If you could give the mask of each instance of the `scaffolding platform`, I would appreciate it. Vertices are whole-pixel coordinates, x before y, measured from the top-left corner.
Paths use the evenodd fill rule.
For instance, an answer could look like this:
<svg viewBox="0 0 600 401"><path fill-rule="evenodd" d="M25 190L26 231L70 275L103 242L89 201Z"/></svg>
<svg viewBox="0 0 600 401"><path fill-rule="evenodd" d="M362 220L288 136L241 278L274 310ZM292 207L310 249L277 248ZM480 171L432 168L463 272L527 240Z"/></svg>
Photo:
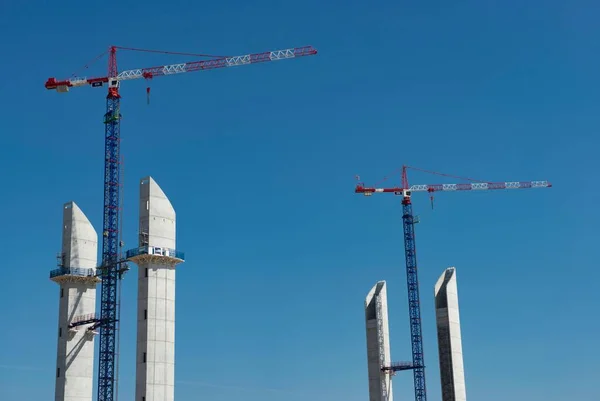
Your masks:
<svg viewBox="0 0 600 401"><path fill-rule="evenodd" d="M126 260L131 261L137 264L151 261L158 264L175 265L184 262L184 252L177 250L163 247L149 246L142 246L137 248L131 249L126 252Z"/></svg>
<svg viewBox="0 0 600 401"><path fill-rule="evenodd" d="M418 368L423 368L420 366L414 366L412 362L408 362L402 361L400 362L392 362L389 366L385 366L381 368L382 371L395 372L399 371L410 370Z"/></svg>
<svg viewBox="0 0 600 401"><path fill-rule="evenodd" d="M74 317L70 324L69 323L69 328L71 328L88 324L97 322L99 319L96 318L96 314L95 313L91 313L89 314L81 315Z"/></svg>
<svg viewBox="0 0 600 401"><path fill-rule="evenodd" d="M50 280L58 283L65 282L92 282L96 283L101 281L99 277L97 277L95 270L96 269L88 268L61 267L51 270L49 276Z"/></svg>

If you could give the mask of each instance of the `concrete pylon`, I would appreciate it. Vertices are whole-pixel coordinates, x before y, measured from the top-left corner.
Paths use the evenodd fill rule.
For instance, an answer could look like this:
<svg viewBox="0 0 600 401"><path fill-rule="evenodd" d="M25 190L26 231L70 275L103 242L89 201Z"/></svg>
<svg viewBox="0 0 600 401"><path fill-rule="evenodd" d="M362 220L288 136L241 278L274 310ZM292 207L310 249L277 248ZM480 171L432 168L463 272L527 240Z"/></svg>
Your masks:
<svg viewBox="0 0 600 401"><path fill-rule="evenodd" d="M454 266L446 269L435 284L435 302L440 372L441 379L442 401L466 401L466 393L461 334L457 287L456 272Z"/></svg>
<svg viewBox="0 0 600 401"><path fill-rule="evenodd" d="M63 207L62 250L58 258L58 268L50 271L50 279L60 285L59 296L58 339L56 369L55 401L91 401L93 396L94 350L94 332L87 330L93 323L95 317L96 287L100 281L96 276L98 237L90 221L74 202L67 202Z"/></svg>
<svg viewBox="0 0 600 401"><path fill-rule="evenodd" d="M390 373L390 371L384 371L382 368L391 366L388 314L386 283L385 281L379 281L369 292L365 301L365 314L369 389L369 401L393 401L392 383Z"/></svg>
<svg viewBox="0 0 600 401"><path fill-rule="evenodd" d="M145 177L140 182L139 239L139 247L127 252L127 258L138 265L137 347L136 356L136 390L135 401L174 401L175 333L175 266L184 261L183 253L176 250L176 213L169 200L152 177Z"/></svg>

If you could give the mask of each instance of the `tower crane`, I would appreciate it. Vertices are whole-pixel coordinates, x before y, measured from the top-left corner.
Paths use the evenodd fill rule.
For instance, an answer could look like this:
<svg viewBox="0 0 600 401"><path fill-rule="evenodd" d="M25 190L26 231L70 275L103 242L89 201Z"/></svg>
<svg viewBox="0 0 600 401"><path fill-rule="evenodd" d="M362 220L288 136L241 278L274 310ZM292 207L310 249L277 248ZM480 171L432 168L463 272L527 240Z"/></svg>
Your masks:
<svg viewBox="0 0 600 401"><path fill-rule="evenodd" d="M119 90L122 81L144 78L149 79L160 76L173 75L189 72L246 65L309 56L317 54L317 50L311 46L299 47L231 57L224 57L200 55L211 58L205 60L122 71L118 71L116 54L118 49L184 55L188 54L111 46L108 50L109 58L107 75L103 77L88 78L84 77L72 77L61 81L50 77L45 84L46 89L64 93L72 88L84 86L99 87L107 86L106 111L104 115L105 133L104 207L103 222L102 262L98 270L101 278L101 309L99 318L93 319L94 323L89 329L100 327L98 385L97 401L113 401L115 397L115 357L118 310L118 298L117 283L126 267L120 258L121 248L119 237L120 193L121 189L120 174L120 121L122 117L120 110L121 97Z"/></svg>
<svg viewBox="0 0 600 401"><path fill-rule="evenodd" d="M440 191L468 191L514 189L547 188L553 186L547 181L493 182L483 182L461 177L452 176L403 165L401 174L403 186L382 188L367 187L362 183L356 184L355 193L371 196L375 193L390 193L402 197L403 215L403 231L407 279L410 326L411 333L412 363L399 363L381 367L382 371L391 373L402 370L413 370L415 397L415 401L427 401L426 390L424 355L422 337L420 302L414 225L416 221L413 215L411 197L414 192L429 192L433 207L433 193ZM464 179L471 181L472 183L408 185L407 169L417 170L438 175Z"/></svg>

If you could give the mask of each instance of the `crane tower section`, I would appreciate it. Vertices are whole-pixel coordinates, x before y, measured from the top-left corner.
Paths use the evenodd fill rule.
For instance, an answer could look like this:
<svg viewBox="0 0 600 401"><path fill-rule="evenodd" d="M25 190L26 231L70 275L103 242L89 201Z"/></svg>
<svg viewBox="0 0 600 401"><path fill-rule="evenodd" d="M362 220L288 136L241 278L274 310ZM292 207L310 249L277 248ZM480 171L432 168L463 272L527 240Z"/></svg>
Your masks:
<svg viewBox="0 0 600 401"><path fill-rule="evenodd" d="M116 47L112 47L109 54L108 89L106 100L106 112L104 116L105 133L103 231L101 274L102 278L99 327L100 331L99 352L98 401L112 401L114 397L116 346L117 314L118 296L117 289L119 274L118 270L120 249L119 238L120 193L121 189L120 174L120 121L121 117L120 106L119 81L114 79L117 75Z"/></svg>

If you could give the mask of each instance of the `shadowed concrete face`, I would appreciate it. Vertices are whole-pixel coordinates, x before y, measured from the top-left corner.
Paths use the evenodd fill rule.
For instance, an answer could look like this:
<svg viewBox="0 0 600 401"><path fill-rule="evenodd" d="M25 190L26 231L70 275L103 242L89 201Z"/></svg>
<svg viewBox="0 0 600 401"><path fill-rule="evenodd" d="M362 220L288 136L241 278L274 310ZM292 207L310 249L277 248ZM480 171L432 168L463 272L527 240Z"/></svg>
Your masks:
<svg viewBox="0 0 600 401"><path fill-rule="evenodd" d="M136 383L136 401L174 401L175 330L175 266L178 262L164 256L152 255L137 259L138 269L138 305ZM152 253L159 253L167 249L176 249L176 216L175 211L166 195L152 177L144 177L140 183L140 200L139 223L140 231L139 246L153 249Z"/></svg>
<svg viewBox="0 0 600 401"><path fill-rule="evenodd" d="M89 317L95 312L96 294L96 286L99 280L95 276L97 257L98 237L93 227L81 209L73 202L68 202L63 207L63 225L61 263L62 267L54 271L51 279L60 285L59 294L59 311L55 401L91 401L93 396L94 350L94 333L87 330L91 323L85 324L70 328L70 324Z"/></svg>
<svg viewBox="0 0 600 401"><path fill-rule="evenodd" d="M369 401L393 401L392 385L389 374L381 371L382 366L390 366L390 355L389 332L386 285L385 281L379 281L369 292L365 301L365 315L367 347L368 378L369 382Z"/></svg>
<svg viewBox="0 0 600 401"><path fill-rule="evenodd" d="M440 370L442 393L442 401L466 401L466 393L463 360L461 335L458 300L456 273L455 268L451 267L445 270L438 280L435 286L435 302Z"/></svg>

